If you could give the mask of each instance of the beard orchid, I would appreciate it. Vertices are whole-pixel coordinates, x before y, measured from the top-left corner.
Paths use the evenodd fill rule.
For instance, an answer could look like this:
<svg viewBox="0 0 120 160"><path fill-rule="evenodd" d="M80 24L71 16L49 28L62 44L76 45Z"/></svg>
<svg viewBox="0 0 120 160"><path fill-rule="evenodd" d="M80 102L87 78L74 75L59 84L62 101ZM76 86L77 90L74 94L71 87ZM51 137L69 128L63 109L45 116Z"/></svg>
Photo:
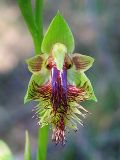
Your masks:
<svg viewBox="0 0 120 160"><path fill-rule="evenodd" d="M38 102L38 105L34 108L35 114L38 118L38 122L41 127L51 124L53 130L52 139L56 144L60 143L65 144L65 131L70 128L76 131L77 129L77 123L83 125L82 118L85 118L87 113L90 113L83 107L82 107L80 103L86 100L96 100L90 80L87 77L84 72L89 69L92 65L94 61L92 57L76 53L72 54L74 47L74 39L72 34L67 24L61 15L58 13L53 20L44 37L41 48L42 53L38 55L27 60L28 68L32 74L28 87L27 93L25 97L25 103L32 100Z"/></svg>

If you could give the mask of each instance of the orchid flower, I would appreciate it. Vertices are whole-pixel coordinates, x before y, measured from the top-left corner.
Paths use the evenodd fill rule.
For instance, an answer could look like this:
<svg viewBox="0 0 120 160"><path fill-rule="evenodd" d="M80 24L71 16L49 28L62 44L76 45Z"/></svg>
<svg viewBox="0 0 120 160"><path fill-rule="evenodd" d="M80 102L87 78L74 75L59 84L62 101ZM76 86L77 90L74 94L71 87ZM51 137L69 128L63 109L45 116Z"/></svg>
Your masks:
<svg viewBox="0 0 120 160"><path fill-rule="evenodd" d="M87 113L90 113L86 109L82 107L80 103L86 100L96 100L92 86L89 79L87 77L84 72L88 70L92 65L94 61L92 57L76 53L73 54L74 46L74 39L69 27L63 17L58 13L53 20L50 25L44 37L41 48L42 52L38 55L27 60L28 68L32 75L29 83L27 92L25 98L25 103L32 100L38 102L38 105L34 108L35 114L38 118L38 124L42 127L49 124L51 125L53 130L52 139L56 144L60 143L65 144L65 131L71 128L76 131L77 129L77 123L83 125L82 118L85 118Z"/></svg>

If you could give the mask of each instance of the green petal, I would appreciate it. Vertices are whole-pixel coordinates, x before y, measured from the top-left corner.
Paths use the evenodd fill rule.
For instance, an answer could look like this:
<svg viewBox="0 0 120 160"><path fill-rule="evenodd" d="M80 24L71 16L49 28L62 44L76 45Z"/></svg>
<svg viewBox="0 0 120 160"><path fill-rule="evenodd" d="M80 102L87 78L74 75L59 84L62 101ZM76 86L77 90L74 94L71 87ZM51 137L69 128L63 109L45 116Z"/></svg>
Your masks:
<svg viewBox="0 0 120 160"><path fill-rule="evenodd" d="M64 19L60 14L59 11L52 21L44 37L42 44L41 49L43 53L47 53L49 54L54 44L59 43L60 43L64 44L67 48L68 52L73 52L74 48L74 39L71 31L68 25Z"/></svg>
<svg viewBox="0 0 120 160"><path fill-rule="evenodd" d="M83 72L89 69L92 65L94 61L94 59L92 57L80 54L75 53L75 54L72 55L72 61L74 65L76 70L79 70Z"/></svg>
<svg viewBox="0 0 120 160"><path fill-rule="evenodd" d="M34 100L32 94L33 96L34 90L33 84L34 82L37 83L39 85L41 85L48 81L49 77L50 74L48 70L44 69L43 71L42 69L42 72L38 74L33 74L29 82L27 92L24 98L24 103L28 102L32 100Z"/></svg>
<svg viewBox="0 0 120 160"><path fill-rule="evenodd" d="M28 59L25 61L27 62L29 71L33 73L37 73L40 72L41 69L43 65L44 65L47 58L47 55L45 54L41 54L43 55L38 55Z"/></svg>
<svg viewBox="0 0 120 160"><path fill-rule="evenodd" d="M11 152L8 146L1 140L0 141L0 160L13 160L13 157Z"/></svg>
<svg viewBox="0 0 120 160"><path fill-rule="evenodd" d="M77 87L81 87L85 88L87 95L89 100L92 100L97 101L97 99L94 93L92 85L90 81L87 77L84 72L80 72L76 70L75 71L73 67L72 69L68 70L67 74L68 82L71 84L76 86Z"/></svg>

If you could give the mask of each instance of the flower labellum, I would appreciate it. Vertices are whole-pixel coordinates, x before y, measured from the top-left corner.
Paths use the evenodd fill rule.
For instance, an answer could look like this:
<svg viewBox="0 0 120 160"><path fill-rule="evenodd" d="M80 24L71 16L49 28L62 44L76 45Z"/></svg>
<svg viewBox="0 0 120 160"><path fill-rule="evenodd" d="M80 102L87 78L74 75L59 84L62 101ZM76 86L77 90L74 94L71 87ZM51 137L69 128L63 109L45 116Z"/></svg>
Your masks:
<svg viewBox="0 0 120 160"><path fill-rule="evenodd" d="M49 44L46 40L50 38L49 33L50 28L45 36L45 41L44 39L42 47L45 52L46 49L46 53L41 54L32 58L28 59L27 62L29 70L33 73L30 81L28 87L27 93L25 97L25 102L32 100L38 101L39 103L34 109L35 113L39 120L38 124L42 127L51 123L53 132L52 139L56 144L60 143L65 144L65 132L70 128L76 131L77 129L77 123L83 125L82 118L85 118L88 111L81 106L79 102L92 99L96 101L96 98L94 94L92 86L89 80L84 73L87 70L92 66L94 59L91 57L75 53L75 54L68 53L71 49L69 46L70 42L66 43L64 35L63 41L61 38L56 40L56 43L54 43L55 40ZM57 14L56 19L53 20L52 25L55 26L57 22L58 28L60 22L61 16ZM65 22L61 20L63 24L63 27L66 34L67 30L65 27L68 27ZM69 33L68 38L72 37L71 33ZM51 44L51 51L49 49ZM57 30L53 32L59 32Z"/></svg>

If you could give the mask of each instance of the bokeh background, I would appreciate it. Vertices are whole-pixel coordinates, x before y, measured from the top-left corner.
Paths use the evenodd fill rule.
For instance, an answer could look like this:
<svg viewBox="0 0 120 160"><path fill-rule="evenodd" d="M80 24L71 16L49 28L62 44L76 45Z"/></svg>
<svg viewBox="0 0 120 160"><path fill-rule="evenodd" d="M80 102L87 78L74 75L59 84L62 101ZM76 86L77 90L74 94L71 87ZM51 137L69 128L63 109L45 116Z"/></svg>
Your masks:
<svg viewBox="0 0 120 160"><path fill-rule="evenodd" d="M95 62L92 68L86 72L94 87L95 92L98 99L98 103L88 102L83 105L93 113L85 121L84 127L79 127L79 131L75 134L72 130L67 136L67 142L65 146L66 147L56 146L51 142L51 134L50 132L49 139L47 159L52 160L120 160L120 0L44 0L44 30L46 30L51 20L56 13L58 9L60 10L69 24L74 35L76 44L75 51L80 53L89 55L95 57ZM32 119L32 107L36 104L32 103L24 105L23 100L31 74L29 72L25 63L25 59L34 55L34 49L30 34L27 29L20 12L17 4L17 0L0 0L0 139L3 139L10 147L14 155L16 160L22 160L24 148L25 130L29 130L32 146L32 150L33 160L34 160L37 146L37 134L38 128L34 119Z"/></svg>

